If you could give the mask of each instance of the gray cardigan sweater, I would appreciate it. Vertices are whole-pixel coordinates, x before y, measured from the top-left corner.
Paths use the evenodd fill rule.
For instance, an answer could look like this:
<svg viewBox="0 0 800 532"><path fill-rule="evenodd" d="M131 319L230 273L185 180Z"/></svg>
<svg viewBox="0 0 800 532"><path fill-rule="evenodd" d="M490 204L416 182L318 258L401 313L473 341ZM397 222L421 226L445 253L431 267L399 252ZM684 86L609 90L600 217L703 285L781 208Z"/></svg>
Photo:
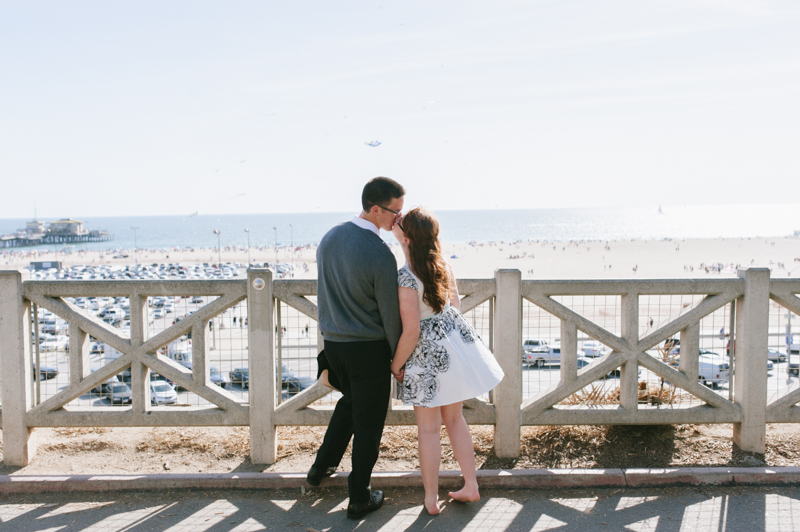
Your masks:
<svg viewBox="0 0 800 532"><path fill-rule="evenodd" d="M394 355L401 332L401 324L398 299L397 263L387 244L375 233L348 221L334 227L323 237L317 250L319 327L326 340L337 342L369 341L386 339Z"/></svg>

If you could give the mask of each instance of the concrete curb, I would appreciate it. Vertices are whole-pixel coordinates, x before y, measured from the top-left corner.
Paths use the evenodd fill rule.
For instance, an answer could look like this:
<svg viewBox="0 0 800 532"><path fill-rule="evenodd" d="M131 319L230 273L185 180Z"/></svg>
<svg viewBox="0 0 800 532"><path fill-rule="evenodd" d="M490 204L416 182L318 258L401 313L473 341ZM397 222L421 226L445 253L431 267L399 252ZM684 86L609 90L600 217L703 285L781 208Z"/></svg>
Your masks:
<svg viewBox="0 0 800 532"><path fill-rule="evenodd" d="M665 469L570 469L494 470L478 470L479 484L484 487L540 489L559 489L601 487L658 487L688 485L767 485L800 484L800 467L771 468L687 468ZM18 494L25 493L187 489L191 490L212 489L289 489L305 486L305 473L229 473L225 474L160 474L138 475L0 475L0 494ZM372 476L372 485L376 488L405 487L422 487L419 471L403 472L375 472ZM446 489L459 488L462 482L460 472L443 470L440 474L440 486ZM348 472L342 472L323 480L322 487L347 487Z"/></svg>

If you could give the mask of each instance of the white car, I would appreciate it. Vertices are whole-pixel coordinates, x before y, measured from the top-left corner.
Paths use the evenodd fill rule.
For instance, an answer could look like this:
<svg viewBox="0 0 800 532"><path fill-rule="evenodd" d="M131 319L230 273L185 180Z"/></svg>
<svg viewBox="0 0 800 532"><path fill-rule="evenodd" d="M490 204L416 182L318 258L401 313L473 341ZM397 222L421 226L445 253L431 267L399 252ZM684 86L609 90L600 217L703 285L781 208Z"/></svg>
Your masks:
<svg viewBox="0 0 800 532"><path fill-rule="evenodd" d="M165 381L159 380L150 382L151 403L155 405L158 404L175 404L178 398L177 393L173 386Z"/></svg>
<svg viewBox="0 0 800 532"><path fill-rule="evenodd" d="M788 374L794 374L800 376L800 355L791 354L788 359Z"/></svg>
<svg viewBox="0 0 800 532"><path fill-rule="evenodd" d="M714 388L729 381L729 364L727 358L711 352L707 352L698 356L698 380L708 386Z"/></svg>
<svg viewBox="0 0 800 532"><path fill-rule="evenodd" d="M40 342L39 347L39 352L51 352L60 351L67 352L69 349L69 343L68 339L64 340L65 339L56 338L58 339L50 339Z"/></svg>
<svg viewBox="0 0 800 532"><path fill-rule="evenodd" d="M554 340L551 344L547 344L526 350L523 350L523 363L529 366L540 368L546 365L561 365L561 347L560 340Z"/></svg>
<svg viewBox="0 0 800 532"><path fill-rule="evenodd" d="M605 355L611 352L611 349L606 346L599 341L591 340L592 341L587 341L582 344L582 348L583 356L590 357L600 357Z"/></svg>
<svg viewBox="0 0 800 532"><path fill-rule="evenodd" d="M775 362L784 362L787 358L787 354L778 350L769 348L767 354L768 360Z"/></svg>

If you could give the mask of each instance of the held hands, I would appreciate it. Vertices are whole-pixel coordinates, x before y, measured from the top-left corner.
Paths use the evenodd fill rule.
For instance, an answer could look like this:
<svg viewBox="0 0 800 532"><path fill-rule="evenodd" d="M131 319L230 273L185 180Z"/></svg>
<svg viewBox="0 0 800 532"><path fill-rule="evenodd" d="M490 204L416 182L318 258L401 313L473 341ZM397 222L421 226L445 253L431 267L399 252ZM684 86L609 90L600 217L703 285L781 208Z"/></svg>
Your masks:
<svg viewBox="0 0 800 532"><path fill-rule="evenodd" d="M405 370L404 367L405 364L397 364L394 360L390 367L393 377L399 382L403 382Z"/></svg>

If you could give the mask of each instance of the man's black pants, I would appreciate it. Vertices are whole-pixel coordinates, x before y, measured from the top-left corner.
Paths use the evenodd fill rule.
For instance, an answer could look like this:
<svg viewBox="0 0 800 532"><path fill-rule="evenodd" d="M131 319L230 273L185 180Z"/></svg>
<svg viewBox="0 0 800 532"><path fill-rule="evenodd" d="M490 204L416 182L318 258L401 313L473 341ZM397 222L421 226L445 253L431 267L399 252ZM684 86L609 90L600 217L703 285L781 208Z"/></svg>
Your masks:
<svg viewBox="0 0 800 532"><path fill-rule="evenodd" d="M379 453L379 448L390 398L391 380L390 362L393 355L387 340L356 342L332 342L325 339L324 346L331 373L340 386L343 396L337 403L314 465L318 469L338 466L352 436L353 440L352 461L352 471L349 477L349 494L351 503L367 502L370 496L370 477Z"/></svg>

